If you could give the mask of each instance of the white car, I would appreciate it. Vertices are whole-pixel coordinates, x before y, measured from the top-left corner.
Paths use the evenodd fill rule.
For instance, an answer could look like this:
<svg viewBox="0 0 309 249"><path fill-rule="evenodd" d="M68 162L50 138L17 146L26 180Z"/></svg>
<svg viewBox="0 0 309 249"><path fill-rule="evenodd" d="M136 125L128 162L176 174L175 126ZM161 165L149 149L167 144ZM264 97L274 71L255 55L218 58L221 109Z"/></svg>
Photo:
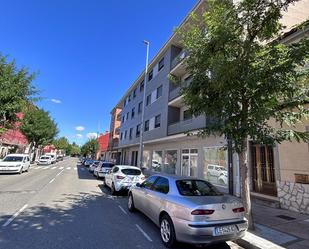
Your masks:
<svg viewBox="0 0 309 249"><path fill-rule="evenodd" d="M142 183L146 178L138 167L125 165L115 165L105 177L104 180L104 184L108 186L111 190L112 195L116 194L118 191L127 190L132 186L137 184L138 183Z"/></svg>
<svg viewBox="0 0 309 249"><path fill-rule="evenodd" d="M0 163L0 173L18 173L20 174L24 172L24 171L28 171L30 167L30 159L28 155L24 154L8 154Z"/></svg>
<svg viewBox="0 0 309 249"><path fill-rule="evenodd" d="M99 167L97 166L101 165L102 162L98 161L95 161L89 166L88 171L92 173L93 173L96 167Z"/></svg>
<svg viewBox="0 0 309 249"><path fill-rule="evenodd" d="M103 163L96 167L93 173L97 178L101 178L104 179L106 175L107 174L108 174L111 169L115 164L111 162L103 162Z"/></svg>
<svg viewBox="0 0 309 249"><path fill-rule="evenodd" d="M47 155L42 155L39 160L37 164L40 165L48 165L52 164L52 160L51 156Z"/></svg>

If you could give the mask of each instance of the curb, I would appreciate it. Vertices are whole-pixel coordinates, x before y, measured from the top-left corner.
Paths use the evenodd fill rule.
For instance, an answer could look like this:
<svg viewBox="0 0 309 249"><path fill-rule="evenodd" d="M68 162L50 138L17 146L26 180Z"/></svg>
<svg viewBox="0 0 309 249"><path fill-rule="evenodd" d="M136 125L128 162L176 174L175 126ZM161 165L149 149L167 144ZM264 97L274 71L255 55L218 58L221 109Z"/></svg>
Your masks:
<svg viewBox="0 0 309 249"><path fill-rule="evenodd" d="M235 241L234 242L240 246L247 249L285 249L285 248L273 243L273 242L270 241L260 237L252 233L247 231L244 237Z"/></svg>

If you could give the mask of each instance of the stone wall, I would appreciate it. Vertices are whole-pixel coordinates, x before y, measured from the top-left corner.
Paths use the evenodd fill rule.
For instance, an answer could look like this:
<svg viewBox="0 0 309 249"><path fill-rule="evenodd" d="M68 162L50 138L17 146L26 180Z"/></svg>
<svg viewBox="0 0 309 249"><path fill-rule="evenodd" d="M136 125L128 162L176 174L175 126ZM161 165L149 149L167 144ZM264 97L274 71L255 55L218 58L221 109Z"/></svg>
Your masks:
<svg viewBox="0 0 309 249"><path fill-rule="evenodd" d="M281 208L287 209L298 212L303 213L309 214L309 184L302 184L285 181L279 181L277 182L278 190L278 195L280 203Z"/></svg>

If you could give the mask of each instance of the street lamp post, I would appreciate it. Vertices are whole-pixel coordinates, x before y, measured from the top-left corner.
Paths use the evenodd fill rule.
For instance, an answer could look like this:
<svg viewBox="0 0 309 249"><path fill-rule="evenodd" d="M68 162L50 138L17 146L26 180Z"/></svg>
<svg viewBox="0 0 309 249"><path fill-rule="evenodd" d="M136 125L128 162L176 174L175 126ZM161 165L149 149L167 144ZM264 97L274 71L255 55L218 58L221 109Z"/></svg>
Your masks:
<svg viewBox="0 0 309 249"><path fill-rule="evenodd" d="M146 63L145 67L144 86L143 96L142 111L142 115L140 129L140 134L139 155L139 167L142 168L143 166L143 151L144 147L143 142L144 124L144 117L145 107L146 97L147 79L148 67L149 49L149 42L145 40L143 41L146 46Z"/></svg>

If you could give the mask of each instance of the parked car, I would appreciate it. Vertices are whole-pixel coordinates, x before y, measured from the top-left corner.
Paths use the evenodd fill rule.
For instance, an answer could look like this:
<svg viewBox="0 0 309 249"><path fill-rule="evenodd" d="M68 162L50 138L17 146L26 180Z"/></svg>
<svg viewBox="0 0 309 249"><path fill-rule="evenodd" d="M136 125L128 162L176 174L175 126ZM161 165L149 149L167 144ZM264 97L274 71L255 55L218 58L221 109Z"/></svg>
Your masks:
<svg viewBox="0 0 309 249"><path fill-rule="evenodd" d="M55 153L45 153L46 156L50 156L51 158L51 163L53 164L57 162L57 154Z"/></svg>
<svg viewBox="0 0 309 249"><path fill-rule="evenodd" d="M89 172L93 173L95 168L100 165L101 162L99 161L93 161L93 163L89 166L88 171L89 169Z"/></svg>
<svg viewBox="0 0 309 249"><path fill-rule="evenodd" d="M52 157L48 155L42 155L39 159L37 164L40 165L48 165L52 164Z"/></svg>
<svg viewBox="0 0 309 249"><path fill-rule="evenodd" d="M115 165L105 177L104 180L104 184L110 188L111 190L112 195L116 194L118 191L127 190L132 186L136 184L137 183L142 183L146 178L138 167L125 165Z"/></svg>
<svg viewBox="0 0 309 249"><path fill-rule="evenodd" d="M222 242L237 239L245 235L248 225L247 221L244 217L244 208L241 202L235 197L220 193L211 183L200 179L181 176L159 175L154 175L149 177L146 181L133 187L129 190L128 209L132 212L136 209L138 209L151 219L160 229L161 239L164 245L169 248L173 246L178 241L194 244L208 244Z"/></svg>
<svg viewBox="0 0 309 249"><path fill-rule="evenodd" d="M63 155L57 155L57 161L63 161L64 157Z"/></svg>
<svg viewBox="0 0 309 249"><path fill-rule="evenodd" d="M84 164L84 166L88 167L95 161L91 159L86 159L83 164Z"/></svg>
<svg viewBox="0 0 309 249"><path fill-rule="evenodd" d="M21 174L25 171L27 171L28 173L30 166L30 159L28 155L24 154L8 154L4 159L0 161L0 173L17 173Z"/></svg>
<svg viewBox="0 0 309 249"><path fill-rule="evenodd" d="M111 169L111 168L116 165L115 164L111 162L103 162L103 163L96 167L93 174L98 178L102 178L104 179L106 175Z"/></svg>
<svg viewBox="0 0 309 249"><path fill-rule="evenodd" d="M209 176L213 176L218 177L222 175L226 175L227 177L227 171L225 167L223 166L211 164L208 164L207 167L207 175Z"/></svg>

